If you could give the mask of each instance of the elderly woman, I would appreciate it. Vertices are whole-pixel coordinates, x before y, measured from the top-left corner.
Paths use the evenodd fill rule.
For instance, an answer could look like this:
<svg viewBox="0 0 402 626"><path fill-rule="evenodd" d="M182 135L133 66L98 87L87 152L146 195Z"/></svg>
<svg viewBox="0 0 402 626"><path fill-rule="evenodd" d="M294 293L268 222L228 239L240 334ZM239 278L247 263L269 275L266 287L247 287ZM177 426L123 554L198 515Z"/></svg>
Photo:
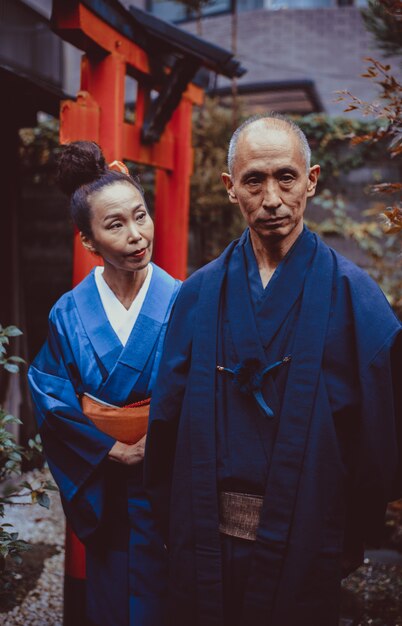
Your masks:
<svg viewBox="0 0 402 626"><path fill-rule="evenodd" d="M166 558L164 546L154 526L149 503L142 487L142 464L149 403L159 363L168 319L180 284L151 262L154 228L139 183L127 173L109 169L98 145L92 142L76 142L63 147L59 163L59 186L71 195L71 213L85 247L103 260L103 266L98 266L75 288L61 297L50 313L48 339L30 369L29 377L39 428L50 469L60 489L65 512L72 527L87 548L87 610L89 622L97 626L162 626L164 622L165 572Z"/></svg>

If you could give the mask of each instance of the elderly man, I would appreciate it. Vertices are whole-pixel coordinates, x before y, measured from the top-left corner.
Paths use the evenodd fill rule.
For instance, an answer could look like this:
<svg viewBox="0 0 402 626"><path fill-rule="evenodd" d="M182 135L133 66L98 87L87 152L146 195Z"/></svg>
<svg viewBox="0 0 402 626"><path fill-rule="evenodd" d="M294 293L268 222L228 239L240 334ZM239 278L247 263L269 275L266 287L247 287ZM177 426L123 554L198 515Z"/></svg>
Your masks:
<svg viewBox="0 0 402 626"><path fill-rule="evenodd" d="M320 166L310 166L310 150L303 132L288 119L274 114L245 122L234 134L229 149L229 172L222 175L230 202L238 204L249 228L220 257L191 276L182 286L170 325L152 407L146 459L146 480L164 531L170 556L171 626L335 626L338 622L340 578L361 563L364 542L379 540L387 500L397 496L401 487L397 442L400 432L401 403L396 378L401 379L401 326L375 283L361 270L329 248L302 224L307 199L315 194Z"/></svg>

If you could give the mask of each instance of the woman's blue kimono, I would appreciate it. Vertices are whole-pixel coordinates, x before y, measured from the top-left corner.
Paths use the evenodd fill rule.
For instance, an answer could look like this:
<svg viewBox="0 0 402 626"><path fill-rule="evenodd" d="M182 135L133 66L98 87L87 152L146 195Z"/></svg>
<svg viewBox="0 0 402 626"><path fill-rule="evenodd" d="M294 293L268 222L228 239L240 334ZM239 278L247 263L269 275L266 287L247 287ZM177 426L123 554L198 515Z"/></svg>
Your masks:
<svg viewBox="0 0 402 626"><path fill-rule="evenodd" d="M402 441L401 389L402 361L401 326L378 287L364 272L330 249L306 228L264 289L247 231L214 262L192 275L182 287L173 311L152 404L145 459L145 481L169 548L171 626L338 626L342 556L359 552L363 542L379 540L387 500L402 495L401 458L397 440ZM241 492L263 496L263 508L255 542L219 535L219 491ZM282 360L286 361L261 379L252 374ZM238 371L241 364L245 376L235 379L227 370ZM260 385L264 408L257 402Z"/></svg>
<svg viewBox="0 0 402 626"><path fill-rule="evenodd" d="M130 467L108 460L107 455L116 440L97 429L81 411L80 396L86 392L110 404L121 406L149 397L153 391L170 313L179 288L179 282L154 265L150 285L139 315L124 348L109 322L103 308L92 271L76 288L61 297L50 313L48 340L29 369L29 380L39 429L49 467L60 490L65 513L74 531L87 548L87 610L90 621L98 626L163 626L166 579L166 551L162 541L155 529L148 501L142 487L142 464Z"/></svg>

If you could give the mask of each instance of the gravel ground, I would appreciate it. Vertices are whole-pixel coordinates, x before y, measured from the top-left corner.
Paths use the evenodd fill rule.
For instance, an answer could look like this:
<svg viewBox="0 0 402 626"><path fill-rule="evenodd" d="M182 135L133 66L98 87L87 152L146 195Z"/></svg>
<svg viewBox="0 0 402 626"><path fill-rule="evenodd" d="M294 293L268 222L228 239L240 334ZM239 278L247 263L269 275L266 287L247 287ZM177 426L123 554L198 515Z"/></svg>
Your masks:
<svg viewBox="0 0 402 626"><path fill-rule="evenodd" d="M385 553L381 551L372 551L365 559L363 566L345 580L343 585L345 605L350 604L354 609L351 613L356 616L355 626L402 626L402 557L396 553Z"/></svg>
<svg viewBox="0 0 402 626"><path fill-rule="evenodd" d="M8 507L5 521L12 523L21 538L33 545L32 549L24 554L23 567L13 570L12 593L8 595L13 599L15 606L9 607L0 592L0 626L62 626L63 597L65 521L58 492L49 492L51 502L49 510L39 506L20 506ZM339 624L343 626L402 626L402 554L393 550L381 550L367 553L364 565L345 581L343 587L343 609L344 619ZM32 483L51 477L36 470L23 477Z"/></svg>
<svg viewBox="0 0 402 626"><path fill-rule="evenodd" d="M20 624L26 626L62 626L62 612L64 565L64 547L65 525L64 517L58 493L53 491L49 493L51 501L49 510L38 505L7 507L6 522L12 523L20 538L34 545L33 554L53 554L43 560L43 569L33 589L28 591L21 603L7 612L0 613L0 626L16 626ZM33 471L24 477L32 484L37 480L43 477L43 472ZM14 573L14 584L18 586L18 578L22 583L23 574ZM45 479L51 478L46 475Z"/></svg>

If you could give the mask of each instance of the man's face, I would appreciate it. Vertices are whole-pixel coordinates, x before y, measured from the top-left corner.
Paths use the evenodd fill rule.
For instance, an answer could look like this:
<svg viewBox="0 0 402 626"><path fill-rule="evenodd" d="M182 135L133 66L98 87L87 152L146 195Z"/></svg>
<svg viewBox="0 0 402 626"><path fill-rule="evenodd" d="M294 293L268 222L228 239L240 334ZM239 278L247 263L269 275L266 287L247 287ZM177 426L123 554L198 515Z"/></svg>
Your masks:
<svg viewBox="0 0 402 626"><path fill-rule="evenodd" d="M240 209L251 231L265 244L275 243L279 240L293 242L301 232L303 227L303 217L306 206L307 198L314 195L320 168L316 165L307 171L305 160L300 145L298 137L284 125L271 126L264 120L259 120L244 129L238 140L232 174L222 174L222 179L227 189L230 201L239 204Z"/></svg>

